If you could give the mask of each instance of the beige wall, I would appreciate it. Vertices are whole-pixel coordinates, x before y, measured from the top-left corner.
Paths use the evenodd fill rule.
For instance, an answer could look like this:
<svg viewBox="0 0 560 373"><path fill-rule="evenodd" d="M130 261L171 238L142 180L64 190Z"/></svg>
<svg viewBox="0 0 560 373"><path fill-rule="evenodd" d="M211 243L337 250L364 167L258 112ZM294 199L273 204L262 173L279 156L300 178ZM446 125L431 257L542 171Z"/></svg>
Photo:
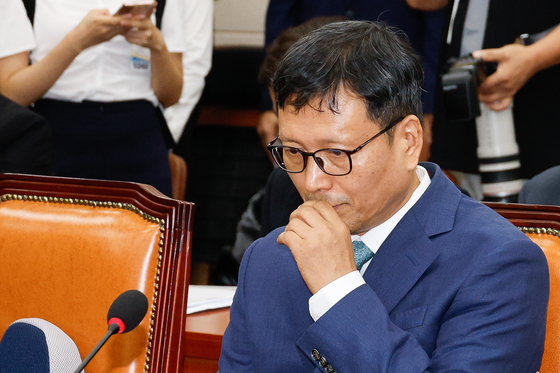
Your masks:
<svg viewBox="0 0 560 373"><path fill-rule="evenodd" d="M214 29L215 27L214 43L215 47L234 46L247 46L262 47L264 44L264 28L265 18L268 0L215 0Z"/></svg>

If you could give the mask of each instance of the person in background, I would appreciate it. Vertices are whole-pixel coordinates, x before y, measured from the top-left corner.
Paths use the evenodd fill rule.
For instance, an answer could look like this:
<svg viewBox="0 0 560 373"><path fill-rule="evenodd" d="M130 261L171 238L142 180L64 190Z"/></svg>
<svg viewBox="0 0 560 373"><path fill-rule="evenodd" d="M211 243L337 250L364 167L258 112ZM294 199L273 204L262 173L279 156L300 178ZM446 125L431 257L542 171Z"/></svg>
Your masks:
<svg viewBox="0 0 560 373"><path fill-rule="evenodd" d="M479 85L478 97L490 110L499 111L509 108L513 101L513 116L516 142L519 146L520 174L521 179L529 179L546 169L560 164L560 154L556 140L560 135L560 126L555 118L555 108L560 99L560 91L556 88L560 82L560 25L560 2L552 0L539 0L530 2L518 0L457 0L453 1L441 0L406 0L414 7L421 9L430 9L447 6L449 22L445 30L446 43L442 50L440 71L445 71L446 61L451 57L458 57L469 53L485 62L497 63L497 70ZM432 160L448 170L454 171L460 186L468 191L474 198L483 199L478 168L476 126L473 120L450 123L446 118L448 113L443 101L441 84L437 83L432 153ZM515 41L523 34L538 36L531 45L523 45Z"/></svg>
<svg viewBox="0 0 560 373"><path fill-rule="evenodd" d="M239 282L230 313L230 323L224 335L219 366L219 372L381 372L385 373L492 372L534 373L539 369L544 346L549 282L547 262L542 250L517 228L488 207L462 194L435 163L418 163L423 142L421 92L423 77L421 60L408 43L383 24L361 21L331 23L300 38L280 62L272 83L279 120L279 136L269 147L279 168L287 171L305 202L291 214L288 225L255 242L245 253L240 269Z"/></svg>
<svg viewBox="0 0 560 373"><path fill-rule="evenodd" d="M0 15L0 94L1 94L21 105L28 106L33 102L33 97L29 98L27 92L19 95L16 90L19 87L13 87L9 82L13 70L12 65L19 69L18 63L20 59L28 58L28 52L36 47L35 41L31 24L27 17L25 8L21 0L7 0Z"/></svg>
<svg viewBox="0 0 560 373"><path fill-rule="evenodd" d="M20 173L52 175L52 146L50 129L45 119L32 111L14 102L0 94L0 173Z"/></svg>
<svg viewBox="0 0 560 373"><path fill-rule="evenodd" d="M50 130L44 118L21 105L28 102L20 99L18 104L6 96L5 78L6 66L14 57L21 53L25 53L35 47L35 43L32 30L26 15L25 9L21 0L7 0L0 15L0 173L7 172L42 174L48 175L52 173L52 148ZM23 19L23 23L18 21Z"/></svg>
<svg viewBox="0 0 560 373"><path fill-rule="evenodd" d="M41 98L34 106L34 110L46 118L53 132L53 167L55 175L103 179L136 181L152 185L167 195L171 195L171 181L168 157L156 110L158 103L166 107L177 102L181 94L182 84L182 53L184 49L184 37L181 28L180 0L167 0L162 18L162 30L157 29L152 21L155 16L117 12L123 4L122 0L104 1L105 9L95 9L89 4L76 2L69 6L56 0L41 0L36 2L33 24L36 47L30 52L21 52L2 62L0 79L3 92L16 101L29 104ZM18 26L25 28L29 21L19 15Z"/></svg>
<svg viewBox="0 0 560 373"><path fill-rule="evenodd" d="M183 85L181 97L177 103L165 109L165 118L174 142L178 143L184 130L185 126L201 96L205 85L205 78L210 70L212 62L213 38L213 16L214 0L183 1L184 10L183 21L185 44L185 52L182 59L183 69Z"/></svg>
<svg viewBox="0 0 560 373"><path fill-rule="evenodd" d="M289 216L302 202L300 197L292 182L282 170L274 169L270 175L264 188L258 191L250 200L247 208L242 215L238 223L236 237L231 253L239 265L245 251L256 239L269 233L272 229L287 224ZM281 32L275 40L267 47L264 59L258 75L258 83L261 88L271 91L271 80L276 70L277 64L295 42L304 35L329 23L349 20L344 16L333 16L331 17L319 17L313 18L297 26L291 27ZM274 110L273 115L277 118L277 114ZM278 198L280 190L282 198ZM271 92L270 97L274 96Z"/></svg>
<svg viewBox="0 0 560 373"><path fill-rule="evenodd" d="M555 166L538 174L524 184L519 194L519 203L528 204L535 204L560 206L560 166Z"/></svg>

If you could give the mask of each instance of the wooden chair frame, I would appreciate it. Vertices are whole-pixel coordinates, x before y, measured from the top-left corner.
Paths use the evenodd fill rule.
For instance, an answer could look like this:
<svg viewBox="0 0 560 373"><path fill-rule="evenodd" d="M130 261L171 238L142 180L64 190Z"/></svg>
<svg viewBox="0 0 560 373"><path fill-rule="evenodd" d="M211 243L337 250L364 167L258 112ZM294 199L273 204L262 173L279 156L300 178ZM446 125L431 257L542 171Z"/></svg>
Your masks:
<svg viewBox="0 0 560 373"><path fill-rule="evenodd" d="M156 287L153 300L148 311L151 325L149 329L150 337L145 366L137 368L145 372L160 372L179 373L182 368L183 352L185 340L184 335L187 303L188 281L190 273L190 252L192 236L192 222L194 210L194 204L168 198L152 187L136 183L11 174L0 174L0 203L14 200L86 205L130 210L147 220L159 225L160 235L157 277ZM0 325L0 331L6 330L7 325ZM83 357L90 351L80 351ZM105 320L88 320L92 323Z"/></svg>

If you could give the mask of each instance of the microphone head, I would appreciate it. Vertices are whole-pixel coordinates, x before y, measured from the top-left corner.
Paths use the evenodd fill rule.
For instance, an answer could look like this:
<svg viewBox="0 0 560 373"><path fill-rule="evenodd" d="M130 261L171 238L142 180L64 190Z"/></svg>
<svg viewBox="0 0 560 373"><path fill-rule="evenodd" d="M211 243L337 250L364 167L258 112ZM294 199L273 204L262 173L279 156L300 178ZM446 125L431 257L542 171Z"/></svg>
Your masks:
<svg viewBox="0 0 560 373"><path fill-rule="evenodd" d="M148 307L148 301L145 295L141 292L137 290L128 290L117 297L110 307L107 316L108 325L115 324L119 325L119 329L118 333L126 333L137 327L146 314Z"/></svg>

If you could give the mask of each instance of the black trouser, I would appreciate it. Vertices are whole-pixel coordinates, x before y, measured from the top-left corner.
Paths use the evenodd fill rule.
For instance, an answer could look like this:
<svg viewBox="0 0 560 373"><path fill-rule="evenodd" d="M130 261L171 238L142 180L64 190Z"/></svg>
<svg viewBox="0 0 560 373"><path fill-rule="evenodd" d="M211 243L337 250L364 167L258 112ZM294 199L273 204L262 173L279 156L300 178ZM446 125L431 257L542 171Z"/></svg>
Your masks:
<svg viewBox="0 0 560 373"><path fill-rule="evenodd" d="M152 185L164 194L171 196L171 175L167 149L159 125L154 106L148 101L143 100L103 103L86 101L79 103L46 99L41 99L35 105L34 110L45 117L51 126L53 137L53 168L55 175L98 179L132 181Z"/></svg>

